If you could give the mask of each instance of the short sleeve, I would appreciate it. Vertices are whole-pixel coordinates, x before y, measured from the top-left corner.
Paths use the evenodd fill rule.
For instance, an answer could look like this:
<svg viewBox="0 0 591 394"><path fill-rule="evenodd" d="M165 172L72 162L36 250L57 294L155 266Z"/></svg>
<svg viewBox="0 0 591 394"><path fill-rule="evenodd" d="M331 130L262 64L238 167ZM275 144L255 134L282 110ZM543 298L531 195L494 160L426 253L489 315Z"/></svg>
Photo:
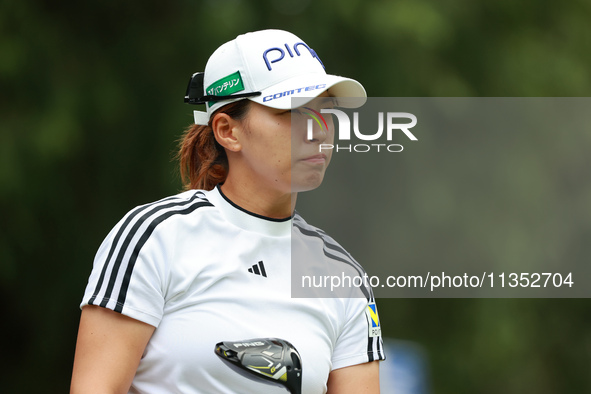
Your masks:
<svg viewBox="0 0 591 394"><path fill-rule="evenodd" d="M347 320L337 340L332 359L332 370L378 360L385 360L381 330L381 325L376 305L372 297L369 302L366 298L352 298L347 300L348 304L347 311Z"/></svg>
<svg viewBox="0 0 591 394"><path fill-rule="evenodd" d="M164 305L163 285L166 274L167 251L159 233L155 231L156 227L153 216L149 207L143 206L137 208L126 215L113 229L103 241L95 257L93 266L81 305L96 305L107 308L146 323L157 327L162 317Z"/></svg>

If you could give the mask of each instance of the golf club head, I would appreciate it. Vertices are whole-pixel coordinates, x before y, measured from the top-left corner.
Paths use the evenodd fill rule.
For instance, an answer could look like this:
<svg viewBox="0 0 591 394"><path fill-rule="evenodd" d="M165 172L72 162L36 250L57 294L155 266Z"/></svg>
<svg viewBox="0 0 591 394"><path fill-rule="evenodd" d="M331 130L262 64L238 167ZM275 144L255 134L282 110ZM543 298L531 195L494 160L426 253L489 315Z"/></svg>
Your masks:
<svg viewBox="0 0 591 394"><path fill-rule="evenodd" d="M287 388L292 394L301 394L302 376L302 367L301 358L298 352L290 342L277 338L257 338L237 341L224 341L216 344L215 353L238 373L252 380L278 385Z"/></svg>

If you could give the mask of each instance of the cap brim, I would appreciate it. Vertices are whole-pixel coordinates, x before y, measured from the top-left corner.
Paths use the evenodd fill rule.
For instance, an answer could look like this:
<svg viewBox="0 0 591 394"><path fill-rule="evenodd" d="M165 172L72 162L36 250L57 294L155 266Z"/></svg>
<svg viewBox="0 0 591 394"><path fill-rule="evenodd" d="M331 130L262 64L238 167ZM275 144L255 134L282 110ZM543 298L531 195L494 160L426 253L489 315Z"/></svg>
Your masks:
<svg viewBox="0 0 591 394"><path fill-rule="evenodd" d="M298 100L298 104L304 105L309 101L328 90L331 96L339 98L338 106L349 108L356 108L361 106L366 102L367 96L366 91L360 83L352 79L333 75L321 74L307 74L288 79L263 90L260 96L250 98L250 100L269 107L279 109L288 109L292 108L292 98L302 98L302 100ZM311 99L306 101L305 98Z"/></svg>

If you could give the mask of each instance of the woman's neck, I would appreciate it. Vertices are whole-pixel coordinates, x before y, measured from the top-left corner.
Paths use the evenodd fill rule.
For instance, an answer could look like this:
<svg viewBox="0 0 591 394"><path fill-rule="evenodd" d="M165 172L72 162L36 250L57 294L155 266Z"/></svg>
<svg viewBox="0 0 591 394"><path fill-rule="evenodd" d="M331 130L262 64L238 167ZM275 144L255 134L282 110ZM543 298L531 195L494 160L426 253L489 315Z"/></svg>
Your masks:
<svg viewBox="0 0 591 394"><path fill-rule="evenodd" d="M257 214L263 216L276 219L282 219L292 216L295 209L295 205L297 197L297 193L283 193L279 191L260 187L260 185L238 182L229 177L220 187L225 196L237 205L246 210Z"/></svg>

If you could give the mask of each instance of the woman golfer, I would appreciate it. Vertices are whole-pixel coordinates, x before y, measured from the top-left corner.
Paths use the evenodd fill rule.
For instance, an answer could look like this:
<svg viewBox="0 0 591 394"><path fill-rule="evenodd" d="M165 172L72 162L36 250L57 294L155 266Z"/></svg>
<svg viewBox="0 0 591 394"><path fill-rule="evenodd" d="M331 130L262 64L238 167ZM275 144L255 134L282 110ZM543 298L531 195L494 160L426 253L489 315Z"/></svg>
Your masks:
<svg viewBox="0 0 591 394"><path fill-rule="evenodd" d="M343 267L342 272L364 274L356 261L326 233L306 223L294 209L298 193L320 186L332 152L318 147L333 140L334 127L329 118L323 128L315 124L311 136L305 126L292 128L292 120L303 118L301 110L291 108L291 98L309 97L304 110L320 112L325 97L366 97L363 87L355 80L326 74L318 55L295 35L281 30L265 30L242 35L218 48L208 60L204 73L194 74L185 99L191 103L205 103L207 112L195 112L195 124L185 132L179 152L181 173L186 182L186 192L132 209L112 230L99 248L81 306L82 312L74 364L71 393L283 393L286 389L246 378L230 368L214 352L216 344L226 340L243 347L255 346L244 341L253 338L280 338L294 345L302 360L301 388L303 393L379 393L378 361L384 359L376 309L371 290L363 287L357 297L291 298L292 266L310 266L310 272L325 272L326 267ZM272 354L261 355L271 363Z"/></svg>

